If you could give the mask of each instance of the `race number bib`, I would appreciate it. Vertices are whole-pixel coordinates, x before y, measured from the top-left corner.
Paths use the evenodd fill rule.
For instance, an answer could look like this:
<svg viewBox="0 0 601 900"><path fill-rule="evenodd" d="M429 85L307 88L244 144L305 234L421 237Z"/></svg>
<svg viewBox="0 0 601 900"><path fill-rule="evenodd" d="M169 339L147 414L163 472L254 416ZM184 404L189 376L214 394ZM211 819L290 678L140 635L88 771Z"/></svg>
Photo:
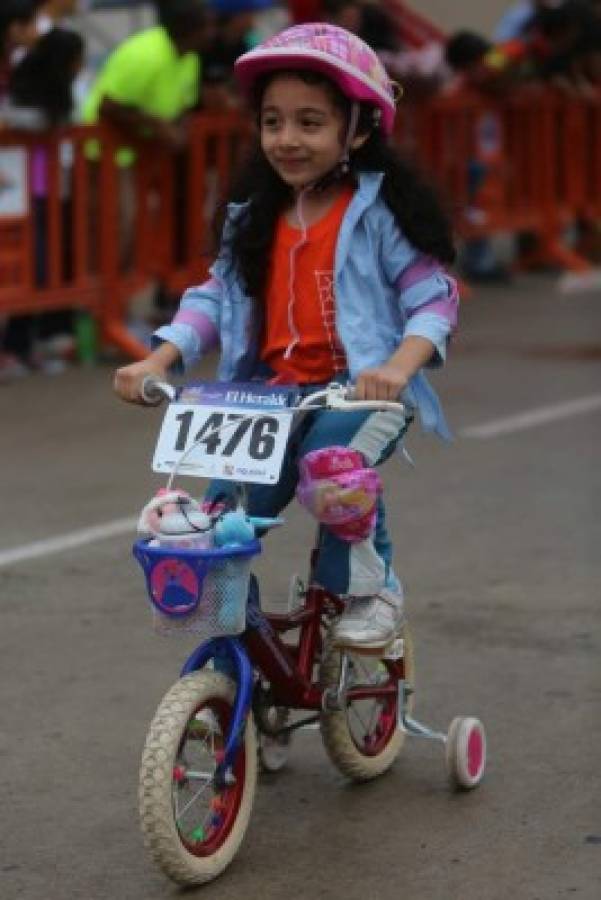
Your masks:
<svg viewBox="0 0 601 900"><path fill-rule="evenodd" d="M153 470L161 473L177 471L183 475L247 482L275 484L278 480L292 422L292 411L282 402L269 403L265 399L266 394L256 391L246 392L237 388L213 394L217 402L209 402L209 394L206 390L195 395L191 390L185 390L178 401L169 405L164 418L153 458Z"/></svg>

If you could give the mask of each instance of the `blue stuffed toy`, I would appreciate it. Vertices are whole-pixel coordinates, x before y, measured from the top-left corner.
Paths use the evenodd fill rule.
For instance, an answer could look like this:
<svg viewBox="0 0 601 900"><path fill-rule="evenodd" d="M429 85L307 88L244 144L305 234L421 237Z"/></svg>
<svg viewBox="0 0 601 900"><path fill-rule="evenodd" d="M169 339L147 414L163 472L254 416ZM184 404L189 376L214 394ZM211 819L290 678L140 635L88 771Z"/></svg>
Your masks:
<svg viewBox="0 0 601 900"><path fill-rule="evenodd" d="M279 518L272 518L248 516L240 506L237 510L226 512L216 521L214 527L214 543L215 547L239 546L254 540L258 531L283 524L284 520Z"/></svg>

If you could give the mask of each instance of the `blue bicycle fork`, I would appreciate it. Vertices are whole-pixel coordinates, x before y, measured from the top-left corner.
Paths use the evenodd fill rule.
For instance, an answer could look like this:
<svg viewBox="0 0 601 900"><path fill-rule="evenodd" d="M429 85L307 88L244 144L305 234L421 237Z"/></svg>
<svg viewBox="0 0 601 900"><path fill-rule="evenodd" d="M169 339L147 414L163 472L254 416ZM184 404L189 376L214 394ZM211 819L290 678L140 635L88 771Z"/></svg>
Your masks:
<svg viewBox="0 0 601 900"><path fill-rule="evenodd" d="M181 678L201 669L211 660L218 671L228 671L236 685L236 695L228 733L226 740L223 759L218 763L215 773L216 784L223 786L231 780L231 774L238 750L243 739L245 723L252 702L253 686L253 670L246 652L239 641L230 637L214 638L202 644L189 656L181 671Z"/></svg>

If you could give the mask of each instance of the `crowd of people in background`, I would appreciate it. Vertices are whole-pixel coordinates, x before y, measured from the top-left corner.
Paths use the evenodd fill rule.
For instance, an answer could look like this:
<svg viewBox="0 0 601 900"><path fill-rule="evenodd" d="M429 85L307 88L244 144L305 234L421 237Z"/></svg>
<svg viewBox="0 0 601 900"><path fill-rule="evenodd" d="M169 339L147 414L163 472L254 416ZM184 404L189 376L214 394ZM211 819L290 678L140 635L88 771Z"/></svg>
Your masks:
<svg viewBox="0 0 601 900"><path fill-rule="evenodd" d="M452 36L447 43L446 59L453 70L459 73L468 84L485 91L505 91L521 84L549 83L561 90L587 94L601 86L601 3L597 0L533 0L512 9L499 25L496 42L467 31Z"/></svg>
<svg viewBox="0 0 601 900"><path fill-rule="evenodd" d="M551 84L560 90L587 96L601 86L601 0L521 0L510 7L490 38L465 29L417 48L403 46L402 29L382 0L154 0L156 25L125 40L110 53L97 73L80 109L76 102L76 81L86 60L86 46L77 26L78 0L2 0L0 7L0 126L42 130L77 122L108 121L131 138L156 142L176 153L185 148L187 116L193 111L238 107L240 100L231 77L233 62L240 54L292 21L328 20L358 34L376 50L392 77L400 83L408 101L466 89L500 95L521 85ZM0 324L0 377L25 373L36 368L58 369L61 365L39 349L68 344L73 330L69 314L15 317ZM33 214L36 220L36 282L42 287L46 276L44 240L45 197L43 152L38 154ZM136 156L126 145L120 149L119 163L126 173Z"/></svg>

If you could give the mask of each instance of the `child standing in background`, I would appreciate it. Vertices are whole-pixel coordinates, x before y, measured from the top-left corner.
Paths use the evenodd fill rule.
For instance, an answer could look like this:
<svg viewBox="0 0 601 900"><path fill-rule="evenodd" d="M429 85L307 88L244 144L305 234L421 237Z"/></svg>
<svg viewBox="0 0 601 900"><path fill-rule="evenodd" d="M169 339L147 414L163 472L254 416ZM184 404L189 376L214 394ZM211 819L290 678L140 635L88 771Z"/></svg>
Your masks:
<svg viewBox="0 0 601 900"><path fill-rule="evenodd" d="M455 284L441 267L455 258L450 229L433 193L388 145L395 116L395 89L373 50L355 35L330 24L306 24L287 29L238 59L234 72L256 113L260 135L255 151L232 193L219 254L206 284L188 289L171 324L156 331L154 350L146 360L117 370L114 389L127 402L141 402L141 383L147 374L163 377L171 366L190 367L213 345L222 345L218 376L222 381L275 380L314 389L333 380L352 379L358 399L403 399L408 414L366 411L344 414L324 410L307 414L293 434L278 485L251 485L248 511L253 515L277 515L290 501L296 492L319 519L320 511L310 500L323 478L336 484L339 472L363 471L386 460L403 436L416 409L425 428L447 438L448 430L437 398L422 369L442 364L456 319L458 298ZM322 527L316 578L324 587L349 599L333 631L337 645L373 650L387 645L398 633L404 621L402 589L392 567L392 548L385 524L383 501L379 487L366 477L362 511L355 528ZM216 481L209 489L209 498L232 486Z"/></svg>

